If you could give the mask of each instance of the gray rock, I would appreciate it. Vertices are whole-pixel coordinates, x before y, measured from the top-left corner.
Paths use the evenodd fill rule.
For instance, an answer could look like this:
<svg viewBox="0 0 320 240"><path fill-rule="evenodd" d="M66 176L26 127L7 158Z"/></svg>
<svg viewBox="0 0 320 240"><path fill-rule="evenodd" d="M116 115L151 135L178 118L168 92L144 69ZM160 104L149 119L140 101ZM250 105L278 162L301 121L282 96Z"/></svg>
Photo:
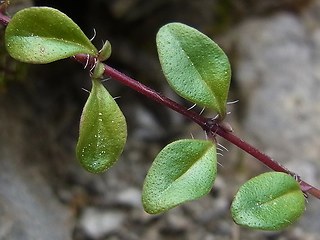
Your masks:
<svg viewBox="0 0 320 240"><path fill-rule="evenodd" d="M17 152L13 149L8 148L4 149L0 149L1 154L0 165L0 239L30 240L37 239L59 240L60 239L71 239L71 230L73 226L71 219L71 212L57 200L50 187L37 171L30 171L30 168L21 163Z"/></svg>
<svg viewBox="0 0 320 240"><path fill-rule="evenodd" d="M252 143L257 147L310 183L319 187L320 160L319 162L320 150L319 146L320 119L320 82L319 65L320 61L319 48L320 24L316 21L317 15L311 14L320 10L320 4L314 4L301 15L293 15L285 12L276 14L267 18L250 19L242 24L233 36L237 57L237 63L234 67L234 78L245 101L243 118L242 137ZM319 233L319 228L314 227L314 220L320 213L320 209L307 204L307 209L312 207L312 211L307 210L305 214L290 230L294 232L301 226L310 226L310 240Z"/></svg>
<svg viewBox="0 0 320 240"><path fill-rule="evenodd" d="M139 190L135 188L126 188L119 192L116 197L116 202L120 204L133 207L142 209L141 190Z"/></svg>
<svg viewBox="0 0 320 240"><path fill-rule="evenodd" d="M30 102L25 101L17 91L16 94L2 96L0 103L0 201L0 239L31 240L37 239L60 240L67 240L71 238L74 225L73 222L71 209L61 203L55 193L47 175L47 169L54 177L54 172L50 166L50 157L40 150L47 149L40 143L43 139L40 133L41 126L37 120L37 114L31 111ZM35 136L35 132L40 135ZM50 145L50 141L46 144Z"/></svg>
<svg viewBox="0 0 320 240"><path fill-rule="evenodd" d="M295 16L286 13L282 13L267 19L257 19L246 22L238 29L237 46L240 61L235 70L235 78L238 82L243 96L247 96L246 116L244 120L244 126L245 132L258 142L261 148L271 156L281 163L292 162L299 162L307 165L313 163L318 166L315 170L318 176L320 165L318 159L320 155L320 150L316 145L320 140L319 134L320 128L319 118L320 114L319 96L320 86L320 80L317 76L317 68L313 63L315 57L313 39L303 21ZM291 170L300 174L299 165Z"/></svg>
<svg viewBox="0 0 320 240"><path fill-rule="evenodd" d="M126 217L125 213L120 211L112 210L102 210L94 208L86 208L83 213L80 220L80 227L83 229L87 236L93 239L98 239L120 229Z"/></svg>

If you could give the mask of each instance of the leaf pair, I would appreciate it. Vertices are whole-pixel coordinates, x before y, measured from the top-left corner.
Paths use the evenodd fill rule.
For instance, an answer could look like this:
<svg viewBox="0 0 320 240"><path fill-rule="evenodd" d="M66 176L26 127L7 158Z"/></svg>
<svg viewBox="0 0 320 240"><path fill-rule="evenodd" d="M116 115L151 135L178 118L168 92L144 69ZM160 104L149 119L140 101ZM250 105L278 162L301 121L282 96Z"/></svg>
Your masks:
<svg viewBox="0 0 320 240"><path fill-rule="evenodd" d="M111 47L109 42L106 42L100 52L95 48L79 27L67 16L61 12L55 9L46 7L34 7L22 10L15 14L7 26L5 34L5 40L7 49L10 55L14 58L21 61L31 63L48 63L78 54L88 54L98 58L101 61L105 60L111 55ZM81 164L86 170L96 173L101 172L107 169L117 160L123 149L126 139L127 134L125 118L118 106L111 96L101 83L99 79L104 70L103 64L98 61L93 75L91 92L83 111L80 123L80 130L78 143L76 149L77 158Z"/></svg>
<svg viewBox="0 0 320 240"><path fill-rule="evenodd" d="M226 108L225 108L230 81L231 72L229 63L227 58L223 51L209 38L195 29L180 23L171 23L162 27L157 34L157 45L159 57L163 71L169 83L176 92L183 97L202 106L208 107L214 110L219 114L221 119L225 116ZM201 140L182 140L171 143L162 150L156 158L149 171L144 183L142 196L144 209L149 213L154 214L163 212L185 202L199 198L207 194L211 189L216 176L217 167L216 152L216 145L211 141L202 141Z"/></svg>

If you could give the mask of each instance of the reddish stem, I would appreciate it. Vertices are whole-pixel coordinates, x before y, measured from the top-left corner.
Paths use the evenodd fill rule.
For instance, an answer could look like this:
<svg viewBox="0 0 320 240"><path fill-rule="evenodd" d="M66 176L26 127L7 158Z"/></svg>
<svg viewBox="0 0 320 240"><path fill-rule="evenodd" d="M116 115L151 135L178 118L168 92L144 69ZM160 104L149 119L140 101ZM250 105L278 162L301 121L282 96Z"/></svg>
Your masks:
<svg viewBox="0 0 320 240"><path fill-rule="evenodd" d="M192 111L190 111L185 107L181 105L161 94L148 87L137 81L114 69L107 65L104 65L105 69L104 73L109 76L117 80L125 85L162 104L185 116L195 122L203 128L205 129L207 119L204 117ZM90 68L94 67L95 61L93 57L84 54L80 54L73 57L80 63L85 63L86 67Z"/></svg>
<svg viewBox="0 0 320 240"><path fill-rule="evenodd" d="M257 159L261 162L263 163L271 169L275 171L282 172L289 174L295 178L299 183L302 191L310 194L319 199L320 199L320 190L305 182L300 179L300 176L290 171L271 158L260 151L234 135L229 132L226 131L220 127L219 127L214 130L216 134L217 134L235 145Z"/></svg>
<svg viewBox="0 0 320 240"><path fill-rule="evenodd" d="M116 70L105 64L105 74L117 80L127 86L156 101L168 107L190 119L200 126L214 138L215 134L219 135L248 153L263 163L274 171L284 172L296 177L300 184L302 191L310 194L319 199L320 199L320 190L301 180L300 177L283 167L278 163L252 146L237 137L229 132L228 132L215 121L204 117L198 114L193 111L189 111L188 109L163 95L135 80ZM96 62L95 58L84 54L80 54L73 57L76 61L87 67L93 68ZM10 18L4 15L1 10L0 15L0 23L6 27L10 21Z"/></svg>
<svg viewBox="0 0 320 240"><path fill-rule="evenodd" d="M254 147L232 134L220 128L216 128L216 134L217 134L235 145L241 149L245 150L248 153L266 165L270 168L275 171L289 173L292 175L294 174L290 172L290 171L286 169L277 162L273 160L268 156L263 153Z"/></svg>
<svg viewBox="0 0 320 240"><path fill-rule="evenodd" d="M301 190L314 196L320 200L320 190L301 180L299 176L283 167L277 162L273 160L268 156L231 133L227 131L215 121L211 119L206 118L193 111L191 111L186 108L163 95L137 81L131 78L107 65L105 65L105 69L104 73L120 82L129 87L158 102L163 105L168 107L190 119L196 123L200 126L214 139L215 135L219 135L254 157L270 168L275 171L282 172L289 174L294 177L300 182ZM74 56L75 60L76 60L91 69L94 66L95 62L94 58L84 54L81 54Z"/></svg>
<svg viewBox="0 0 320 240"><path fill-rule="evenodd" d="M5 15L0 11L0 23L5 26L7 26L11 19L7 16Z"/></svg>

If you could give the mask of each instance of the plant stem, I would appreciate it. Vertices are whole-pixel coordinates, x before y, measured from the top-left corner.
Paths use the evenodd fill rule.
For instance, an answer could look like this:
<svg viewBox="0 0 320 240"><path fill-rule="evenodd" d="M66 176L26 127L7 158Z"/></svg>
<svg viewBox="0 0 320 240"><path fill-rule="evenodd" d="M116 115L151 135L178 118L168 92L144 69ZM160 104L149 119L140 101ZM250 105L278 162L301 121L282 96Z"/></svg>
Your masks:
<svg viewBox="0 0 320 240"><path fill-rule="evenodd" d="M206 118L193 111L188 110L187 108L181 105L161 94L137 81L120 72L113 68L105 64L105 69L104 74L109 76L140 93L160 103L161 104L166 106L188 118L198 124L205 131L209 133L208 135L214 140L216 135L218 135L223 138L227 140L246 152L257 159L264 164L270 168L275 171L282 172L289 174L294 177L300 184L302 191L310 194L319 199L320 199L320 190L301 180L299 176L285 168L275 161L257 149L241 139L229 132L224 129L224 127L214 120L209 118ZM94 58L84 54L81 54L74 56L74 59L81 63L89 68L93 68L95 64L95 60Z"/></svg>
<svg viewBox="0 0 320 240"><path fill-rule="evenodd" d="M215 140L215 135L217 134L240 148L260 161L270 168L275 171L284 172L289 174L296 178L300 184L302 191L310 194L319 199L320 199L320 190L301 180L300 177L288 170L272 159L244 141L227 131L217 122L212 119L206 118L192 111L150 88L137 81L114 69L107 65L104 65L105 69L103 73L117 80L125 85L158 102L161 104L166 106L190 119L199 125L205 131ZM87 67L92 68L95 66L96 62L95 58L84 54L80 54L73 57L78 62ZM2 10L0 13L0 23L6 27L10 21L10 18L4 15Z"/></svg>
<svg viewBox="0 0 320 240"><path fill-rule="evenodd" d="M5 15L0 11L0 22L2 25L7 26L10 20L10 18L9 17Z"/></svg>
<svg viewBox="0 0 320 240"><path fill-rule="evenodd" d="M320 199L320 190L305 182L300 179L300 176L290 171L277 162L254 147L229 132L226 132L225 130L218 126L218 127L215 131L215 133L227 140L257 159L258 160L267 166L271 169L275 171L282 172L289 174L296 179L299 183L302 191L310 194L319 199Z"/></svg>

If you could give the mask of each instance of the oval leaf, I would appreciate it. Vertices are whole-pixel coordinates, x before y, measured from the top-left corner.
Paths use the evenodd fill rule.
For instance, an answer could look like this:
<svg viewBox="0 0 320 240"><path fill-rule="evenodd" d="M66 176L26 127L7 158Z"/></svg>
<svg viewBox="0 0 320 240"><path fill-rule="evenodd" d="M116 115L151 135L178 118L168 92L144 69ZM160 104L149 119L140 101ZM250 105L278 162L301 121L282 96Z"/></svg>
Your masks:
<svg viewBox="0 0 320 240"><path fill-rule="evenodd" d="M12 57L23 62L34 63L48 63L82 53L97 56L98 52L96 48L92 44L79 27L66 15L56 9L45 7L32 7L20 11L13 16L6 29L5 34L5 39L7 50Z"/></svg>
<svg viewBox="0 0 320 240"><path fill-rule="evenodd" d="M190 139L192 140L180 140L167 145L158 155L152 165L146 177L143 188L142 197L143 204L145 211L151 214L157 214L168 210L182 203L199 198L207 194L211 189L216 176L216 149L212 141L203 141Z"/></svg>
<svg viewBox="0 0 320 240"><path fill-rule="evenodd" d="M262 174L248 181L240 188L235 197L232 204L231 209L232 216L235 222L240 225L263 230L279 230L284 228L296 221L302 214L305 208L305 200L299 184L292 176L281 172L271 172Z"/></svg>
<svg viewBox="0 0 320 240"><path fill-rule="evenodd" d="M93 78L93 83L92 90L85 106L81 117L79 138L76 149L77 159L86 170L95 173L101 172L109 168L118 158L123 150L127 135L126 121L122 113L117 104L99 80Z"/></svg>
<svg viewBox="0 0 320 240"><path fill-rule="evenodd" d="M231 71L229 62L227 57L220 47L208 37L197 30L181 23L170 23L160 28L157 34L157 45L160 62L164 73L169 83L178 94L191 101L198 104L215 110L221 117L225 117L227 96L229 88L231 76Z"/></svg>

